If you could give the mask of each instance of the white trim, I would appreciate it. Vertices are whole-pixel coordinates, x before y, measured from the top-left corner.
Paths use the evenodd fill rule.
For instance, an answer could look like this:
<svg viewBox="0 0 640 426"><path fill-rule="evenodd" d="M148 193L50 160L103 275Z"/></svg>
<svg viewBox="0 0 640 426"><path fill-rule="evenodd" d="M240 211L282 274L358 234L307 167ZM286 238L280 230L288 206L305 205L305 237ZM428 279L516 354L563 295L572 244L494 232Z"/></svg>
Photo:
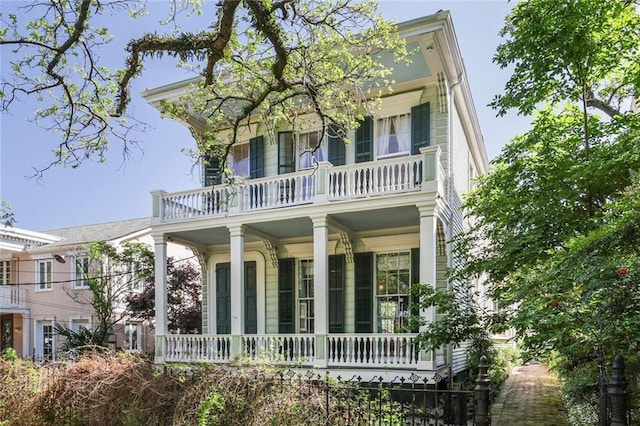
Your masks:
<svg viewBox="0 0 640 426"><path fill-rule="evenodd" d="M36 259L35 266L35 292L44 292L53 291L53 275L54 277L53 265L54 261L50 258L42 258L40 259ZM41 263L46 263L47 261L50 265L49 273L50 275L50 280L47 282L40 282L40 267ZM43 289L42 286L44 283L45 287Z"/></svg>

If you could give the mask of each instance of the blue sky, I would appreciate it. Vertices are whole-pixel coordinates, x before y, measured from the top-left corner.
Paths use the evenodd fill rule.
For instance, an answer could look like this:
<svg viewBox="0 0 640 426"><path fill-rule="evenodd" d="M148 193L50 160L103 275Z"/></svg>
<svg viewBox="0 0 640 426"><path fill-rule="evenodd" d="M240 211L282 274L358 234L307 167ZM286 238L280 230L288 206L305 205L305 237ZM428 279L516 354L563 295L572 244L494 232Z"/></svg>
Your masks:
<svg viewBox="0 0 640 426"><path fill-rule="evenodd" d="M151 125L149 129L137 138L142 141L141 150L133 149L129 160L123 161L122 146L115 142L110 146L106 164L87 162L76 169L56 167L46 172L40 181L32 178L34 167L42 167L53 159L52 149L58 144L57 136L27 121L26 117L37 107L34 100L26 99L7 114L0 116L0 197L11 204L17 227L38 231L151 216L151 190L162 189L170 192L191 189L199 186L198 170L192 168L192 160L180 151L183 147L193 147L191 135L185 127L173 121L161 118L159 112L147 104L139 94L145 89L159 86L191 76L159 60L148 65L142 76L133 83L131 111L139 120ZM528 130L530 119L510 114L499 119L487 105L496 94L501 93L510 72L500 69L490 61L500 40L498 33L512 4L506 0L476 1L385 0L379 3L383 16L400 22L433 13L441 9L450 10L489 157L494 158L511 138ZM151 1L148 16L139 21L129 22L117 20L117 25L108 24L115 41L101 53L103 58L120 67L124 60L123 47L129 39L156 28L156 23L166 16L167 2ZM2 0L3 14L19 3ZM6 72L7 62L2 60L2 73Z"/></svg>

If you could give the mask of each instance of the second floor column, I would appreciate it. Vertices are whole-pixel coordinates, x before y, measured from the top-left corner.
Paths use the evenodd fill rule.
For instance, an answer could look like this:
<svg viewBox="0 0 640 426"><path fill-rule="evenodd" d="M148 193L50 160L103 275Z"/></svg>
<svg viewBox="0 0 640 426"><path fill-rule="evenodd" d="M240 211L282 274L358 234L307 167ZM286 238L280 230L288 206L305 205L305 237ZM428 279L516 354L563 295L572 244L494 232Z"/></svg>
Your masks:
<svg viewBox="0 0 640 426"><path fill-rule="evenodd" d="M230 272L231 284L230 288L231 308L231 326L230 330L232 335L238 336L244 333L244 243L245 225L229 226L230 238L230 252L231 258ZM240 345L235 347L239 349Z"/></svg>

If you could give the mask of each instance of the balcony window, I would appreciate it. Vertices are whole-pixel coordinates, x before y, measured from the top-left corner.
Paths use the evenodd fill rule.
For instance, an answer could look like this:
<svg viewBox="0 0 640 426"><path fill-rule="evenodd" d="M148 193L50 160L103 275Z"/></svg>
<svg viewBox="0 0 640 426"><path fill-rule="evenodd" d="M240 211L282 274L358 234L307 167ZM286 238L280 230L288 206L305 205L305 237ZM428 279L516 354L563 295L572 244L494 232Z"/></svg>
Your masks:
<svg viewBox="0 0 640 426"><path fill-rule="evenodd" d="M400 154L409 154L411 151L411 127L410 114L400 114L398 115L382 118L377 120L378 141L377 156L382 157Z"/></svg>
<svg viewBox="0 0 640 426"><path fill-rule="evenodd" d="M295 172L294 144L293 139L293 133L289 131L287 132L278 132L278 173L281 174Z"/></svg>
<svg viewBox="0 0 640 426"><path fill-rule="evenodd" d="M231 170L233 176L248 177L250 176L249 158L249 143L244 143L242 144L236 144L231 147L227 159L227 168Z"/></svg>
<svg viewBox="0 0 640 426"><path fill-rule="evenodd" d="M312 132L298 134L298 145L301 152L300 157L300 169L307 169L313 167L316 163L327 160L327 145L320 140L321 131L314 131Z"/></svg>

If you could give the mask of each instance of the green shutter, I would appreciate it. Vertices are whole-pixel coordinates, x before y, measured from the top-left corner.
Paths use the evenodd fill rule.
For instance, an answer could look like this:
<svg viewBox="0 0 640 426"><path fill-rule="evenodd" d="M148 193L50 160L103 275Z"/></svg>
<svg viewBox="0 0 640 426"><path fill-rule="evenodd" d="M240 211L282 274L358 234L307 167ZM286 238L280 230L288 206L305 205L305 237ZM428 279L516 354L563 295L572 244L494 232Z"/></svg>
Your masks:
<svg viewBox="0 0 640 426"><path fill-rule="evenodd" d="M411 125L412 147L412 155L416 155L419 154L419 148L422 147L429 146L430 134L430 103L425 103L420 105L416 106L411 109Z"/></svg>
<svg viewBox="0 0 640 426"><path fill-rule="evenodd" d="M420 271L420 248L412 248L411 251L411 283L414 284L420 283L419 273ZM420 311L419 306L411 299L411 316L418 316ZM419 327L416 326L411 332L417 333Z"/></svg>
<svg viewBox="0 0 640 426"><path fill-rule="evenodd" d="M223 263L216 266L216 334L230 334L231 330L231 317L230 313L231 309L230 276L230 263Z"/></svg>
<svg viewBox="0 0 640 426"><path fill-rule="evenodd" d="M342 136L342 131L334 126L330 126L328 133L328 159L334 166L338 166L346 164L346 147Z"/></svg>
<svg viewBox="0 0 640 426"><path fill-rule="evenodd" d="M245 334L257 334L257 269L255 261L245 262L244 280L245 280L244 296L245 300L244 312L245 316Z"/></svg>
<svg viewBox="0 0 640 426"><path fill-rule="evenodd" d="M295 159L294 152L293 135L291 131L286 132L278 132L278 173L281 174L295 172Z"/></svg>
<svg viewBox="0 0 640 426"><path fill-rule="evenodd" d="M295 289L294 285L295 281L295 259L290 258L286 259L279 259L278 278L278 315L279 333L295 333Z"/></svg>
<svg viewBox="0 0 640 426"><path fill-rule="evenodd" d="M220 162L219 158L215 157L207 156L203 156L201 161L203 166L203 187L213 186L216 184L220 184L222 179L222 174L220 170Z"/></svg>
<svg viewBox="0 0 640 426"><path fill-rule="evenodd" d="M357 130L355 136L355 159L356 163L372 161L373 157L373 118L369 116L364 118Z"/></svg>
<svg viewBox="0 0 640 426"><path fill-rule="evenodd" d="M374 286L373 261L373 253L354 253L355 279L355 333L373 333L373 290Z"/></svg>
<svg viewBox="0 0 640 426"><path fill-rule="evenodd" d="M329 333L344 333L344 293L345 271L345 255L330 255L328 259L329 267L328 287L329 295L328 306L329 304Z"/></svg>
<svg viewBox="0 0 640 426"><path fill-rule="evenodd" d="M264 177L264 136L258 136L258 137L250 139L249 143L250 169L250 178L259 178Z"/></svg>

